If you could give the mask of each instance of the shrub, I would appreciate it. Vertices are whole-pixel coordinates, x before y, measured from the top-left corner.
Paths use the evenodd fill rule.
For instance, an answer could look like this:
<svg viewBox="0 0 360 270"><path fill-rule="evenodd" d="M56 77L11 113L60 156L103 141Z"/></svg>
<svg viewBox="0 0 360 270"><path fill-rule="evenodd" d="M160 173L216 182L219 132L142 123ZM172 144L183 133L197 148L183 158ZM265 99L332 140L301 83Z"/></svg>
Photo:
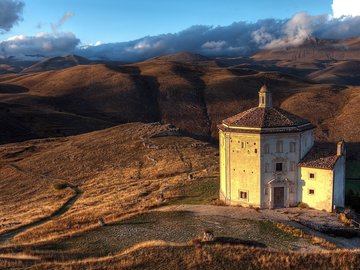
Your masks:
<svg viewBox="0 0 360 270"><path fill-rule="evenodd" d="M299 202L298 207L301 208L306 209L304 208L309 208L308 204L307 204L303 202Z"/></svg>
<svg viewBox="0 0 360 270"><path fill-rule="evenodd" d="M351 220L347 218L345 214L344 213L340 213L338 217L341 222L346 226L350 226L351 224Z"/></svg>
<svg viewBox="0 0 360 270"><path fill-rule="evenodd" d="M65 182L58 182L54 184L54 188L57 190L62 190L68 187L68 184Z"/></svg>

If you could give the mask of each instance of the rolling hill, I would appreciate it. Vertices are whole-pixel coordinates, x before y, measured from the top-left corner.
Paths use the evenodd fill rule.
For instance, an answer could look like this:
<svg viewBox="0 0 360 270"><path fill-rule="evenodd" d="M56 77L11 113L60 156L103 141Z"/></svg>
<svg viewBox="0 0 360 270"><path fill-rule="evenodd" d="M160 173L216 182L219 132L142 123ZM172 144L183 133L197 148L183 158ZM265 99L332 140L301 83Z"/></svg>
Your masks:
<svg viewBox="0 0 360 270"><path fill-rule="evenodd" d="M25 74L7 74L0 76L0 139L1 143L37 138L64 136L83 133L129 122L159 122L173 124L187 134L197 138L210 139L217 139L216 125L224 118L257 105L259 89L263 83L267 83L273 92L275 105L280 106L292 112L309 119L317 126L316 134L317 139L334 141L341 138L354 143L359 141L360 111L356 105L346 105L355 102L359 97L359 88L315 83L310 80L277 72L259 71L238 66L224 67L190 64L157 59L128 65L109 65L103 64L74 66L66 69Z"/></svg>
<svg viewBox="0 0 360 270"><path fill-rule="evenodd" d="M47 58L41 61L22 70L22 73L40 72L44 71L55 70L59 70L79 65L83 65L90 64L89 60L80 56L74 55L66 55L68 56L63 56Z"/></svg>
<svg viewBox="0 0 360 270"><path fill-rule="evenodd" d="M296 47L290 47L279 49L270 49L261 51L252 56L251 58L258 61L266 60L271 61L284 61L288 60L298 62L305 62L310 63L314 61L314 60L319 61L358 60L360 60L360 38L356 38L341 40L331 40L323 39L309 38L304 44Z"/></svg>
<svg viewBox="0 0 360 270"><path fill-rule="evenodd" d="M275 104L312 121L317 127L316 133L317 139L334 141L342 138L349 142L357 143L360 138L359 126L360 112L355 105L349 106L348 102L355 104L359 96L358 88L354 87L315 83L311 80L272 71L264 71L237 66L223 67L164 61L158 59L127 65L110 65L104 64L80 65L56 71L47 71L25 74L6 74L0 76L0 142L4 143L36 138L67 136L105 128L128 122L159 122L173 124L187 134L196 138L217 139L217 125L222 119L257 105L258 101L258 91L263 83L267 83L273 92Z"/></svg>
<svg viewBox="0 0 360 270"><path fill-rule="evenodd" d="M344 85L360 85L360 61L340 61L330 65L324 69L309 74L308 78L320 83L324 83Z"/></svg>

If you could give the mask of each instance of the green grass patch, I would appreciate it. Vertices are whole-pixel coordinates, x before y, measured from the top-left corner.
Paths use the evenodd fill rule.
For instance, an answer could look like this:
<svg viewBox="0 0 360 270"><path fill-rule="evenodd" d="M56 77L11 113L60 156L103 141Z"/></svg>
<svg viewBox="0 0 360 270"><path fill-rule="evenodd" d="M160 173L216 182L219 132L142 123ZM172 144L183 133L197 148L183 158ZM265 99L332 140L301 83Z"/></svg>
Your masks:
<svg viewBox="0 0 360 270"><path fill-rule="evenodd" d="M351 190L355 193L359 193L360 195L360 180L356 180L346 179L346 191L350 191Z"/></svg>
<svg viewBox="0 0 360 270"><path fill-rule="evenodd" d="M360 179L360 161L355 160L351 160L346 162L346 178L355 178Z"/></svg>
<svg viewBox="0 0 360 270"><path fill-rule="evenodd" d="M275 235L277 240L280 240L280 242L296 242L298 239L299 238L295 236L278 228L273 222L269 221L257 221L257 226L259 227L259 231L260 235Z"/></svg>
<svg viewBox="0 0 360 270"><path fill-rule="evenodd" d="M347 195L351 190L354 194L359 193L360 195L360 161L355 160L351 160L346 162L346 178L345 187Z"/></svg>
<svg viewBox="0 0 360 270"><path fill-rule="evenodd" d="M180 188L178 194L169 204L208 204L212 201L218 198L219 186L219 180L216 178L209 178L211 179L198 180L194 180L193 183L188 183L184 186Z"/></svg>

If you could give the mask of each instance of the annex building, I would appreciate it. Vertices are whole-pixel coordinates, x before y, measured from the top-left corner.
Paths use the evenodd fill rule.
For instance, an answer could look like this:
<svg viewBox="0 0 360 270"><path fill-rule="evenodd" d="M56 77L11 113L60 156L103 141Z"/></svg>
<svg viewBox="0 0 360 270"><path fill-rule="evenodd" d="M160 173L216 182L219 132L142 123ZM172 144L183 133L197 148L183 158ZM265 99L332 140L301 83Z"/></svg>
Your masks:
<svg viewBox="0 0 360 270"><path fill-rule="evenodd" d="M335 207L343 207L345 195L345 147L342 141L335 145L314 143L313 131L315 127L307 120L281 109L272 106L272 94L264 85L259 92L259 105L222 121L218 126L219 130L220 164L220 199L230 205L239 205L266 208L278 208L296 206L301 202L305 203L310 207L321 210L331 211Z"/></svg>

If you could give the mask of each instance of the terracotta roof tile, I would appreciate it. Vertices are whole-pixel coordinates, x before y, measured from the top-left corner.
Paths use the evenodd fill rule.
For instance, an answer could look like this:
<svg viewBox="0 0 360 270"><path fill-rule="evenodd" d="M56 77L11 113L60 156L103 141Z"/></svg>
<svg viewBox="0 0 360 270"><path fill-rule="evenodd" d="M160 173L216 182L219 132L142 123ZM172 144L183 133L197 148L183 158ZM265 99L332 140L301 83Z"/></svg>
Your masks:
<svg viewBox="0 0 360 270"><path fill-rule="evenodd" d="M336 149L336 145L332 144L324 143L319 143L314 145L310 151L303 159L299 164L299 166L304 167L309 167L323 169L333 169L339 157L337 156Z"/></svg>
<svg viewBox="0 0 360 270"><path fill-rule="evenodd" d="M223 120L223 123L229 126L248 127L264 128L287 127L294 127L305 124L310 124L309 121L279 108L271 107L255 107L240 113L236 115Z"/></svg>

